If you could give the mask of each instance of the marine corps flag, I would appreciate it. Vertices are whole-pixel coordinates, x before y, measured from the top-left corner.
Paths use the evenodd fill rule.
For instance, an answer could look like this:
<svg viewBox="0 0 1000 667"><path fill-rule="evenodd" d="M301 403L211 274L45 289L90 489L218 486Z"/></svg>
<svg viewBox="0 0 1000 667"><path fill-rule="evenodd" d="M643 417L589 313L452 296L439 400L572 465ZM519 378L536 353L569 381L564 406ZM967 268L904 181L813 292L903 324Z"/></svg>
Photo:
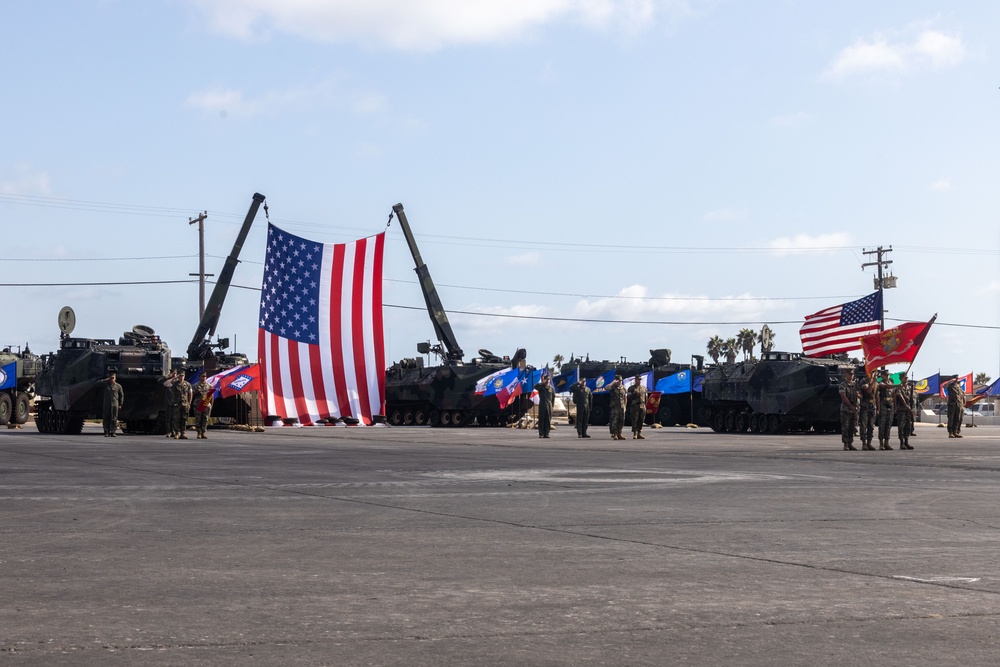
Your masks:
<svg viewBox="0 0 1000 667"><path fill-rule="evenodd" d="M912 363L930 328L936 319L936 315L927 323L905 323L884 331L861 337L860 340L865 360L866 370L870 375L872 370L889 364L902 363Z"/></svg>

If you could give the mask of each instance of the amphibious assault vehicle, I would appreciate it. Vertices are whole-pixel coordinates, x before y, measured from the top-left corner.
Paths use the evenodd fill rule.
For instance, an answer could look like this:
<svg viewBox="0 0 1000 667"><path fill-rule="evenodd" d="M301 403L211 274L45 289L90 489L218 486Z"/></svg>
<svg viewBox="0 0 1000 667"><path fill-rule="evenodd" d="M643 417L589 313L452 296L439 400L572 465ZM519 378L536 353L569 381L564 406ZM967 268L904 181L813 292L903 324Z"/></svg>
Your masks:
<svg viewBox="0 0 1000 667"><path fill-rule="evenodd" d="M857 374L857 363L847 358L809 358L797 353L781 352L765 352L760 359L731 364L725 363L706 367L702 391L702 415L714 431L769 433L813 431L823 433L840 432L839 414L841 401L838 389L845 370Z"/></svg>
<svg viewBox="0 0 1000 667"><path fill-rule="evenodd" d="M41 369L42 365L40 358L31 352L26 343L23 351L13 351L9 346L0 351L0 426L12 423L20 425L26 423L29 417L34 391L35 377Z"/></svg>
<svg viewBox="0 0 1000 667"><path fill-rule="evenodd" d="M435 426L504 425L521 417L530 403L527 393L515 396L506 406L501 404L501 394L486 395L476 393L476 383L496 373L516 368L528 370L523 364L526 352L520 348L512 358L496 356L487 350L479 350L479 357L463 362L464 353L454 334L427 267L422 260L401 203L392 207L412 254L427 309L439 343L434 345L424 342L416 346L419 354L436 353L442 360L443 364L425 367L421 357L402 359L387 369L385 378L386 418L391 425L430 425Z"/></svg>
<svg viewBox="0 0 1000 667"><path fill-rule="evenodd" d="M66 307L59 312L59 326L61 331L60 350L41 357L42 367L35 378L35 390L38 396L36 424L40 433L79 434L85 420L103 418L103 380L112 372L117 373L117 381L124 389L124 403L119 412L119 420L125 423L125 431L132 433L165 433L165 413L167 398L162 382L170 367L170 350L151 328L139 324L117 340L70 337L76 320L73 309Z"/></svg>

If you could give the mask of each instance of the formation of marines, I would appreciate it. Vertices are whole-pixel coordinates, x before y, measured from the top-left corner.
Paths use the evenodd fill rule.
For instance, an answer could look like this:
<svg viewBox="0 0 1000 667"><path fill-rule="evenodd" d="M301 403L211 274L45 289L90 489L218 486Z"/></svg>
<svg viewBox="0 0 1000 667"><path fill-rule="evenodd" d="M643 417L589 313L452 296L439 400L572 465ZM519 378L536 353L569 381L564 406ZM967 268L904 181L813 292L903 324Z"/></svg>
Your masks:
<svg viewBox="0 0 1000 667"><path fill-rule="evenodd" d="M875 423L878 428L879 450L893 450L889 442L894 421L897 429L900 450L914 450L908 441L914 430L916 396L913 382L897 385L890 382L885 370L879 372L876 380L870 380L866 377L856 386L853 371L845 371L839 388L841 400L840 412L841 420L841 434L844 450L856 451L853 442L855 432L859 434L863 450L873 450L872 441Z"/></svg>

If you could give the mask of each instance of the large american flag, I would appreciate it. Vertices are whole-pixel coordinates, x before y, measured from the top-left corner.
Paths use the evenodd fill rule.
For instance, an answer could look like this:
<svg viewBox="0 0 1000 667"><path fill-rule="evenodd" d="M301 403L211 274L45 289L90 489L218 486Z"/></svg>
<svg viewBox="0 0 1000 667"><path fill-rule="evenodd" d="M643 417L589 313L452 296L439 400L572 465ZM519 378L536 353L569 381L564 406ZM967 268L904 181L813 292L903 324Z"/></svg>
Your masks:
<svg viewBox="0 0 1000 667"><path fill-rule="evenodd" d="M804 324L799 330L805 356L816 357L861 349L860 337L866 335L879 332L882 313L882 303L881 292L875 292L861 299L829 308L807 316Z"/></svg>
<svg viewBox="0 0 1000 667"><path fill-rule="evenodd" d="M301 424L312 424L323 418L351 416L369 425L374 414L384 414L384 382L385 360L382 309L382 284L384 233L345 244L320 244L291 234L273 225L269 225L260 307L258 353L262 369L265 405L268 415L298 419Z"/></svg>

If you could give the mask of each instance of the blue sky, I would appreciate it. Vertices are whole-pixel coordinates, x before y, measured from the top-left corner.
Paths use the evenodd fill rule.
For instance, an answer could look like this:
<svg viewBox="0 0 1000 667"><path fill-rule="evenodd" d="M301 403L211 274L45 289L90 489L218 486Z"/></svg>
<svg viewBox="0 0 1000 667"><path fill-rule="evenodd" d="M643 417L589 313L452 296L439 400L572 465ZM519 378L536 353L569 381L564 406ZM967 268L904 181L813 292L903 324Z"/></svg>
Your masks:
<svg viewBox="0 0 1000 667"><path fill-rule="evenodd" d="M887 322L939 318L913 368L917 377L943 372L1000 374L1000 239L996 195L1000 174L1000 81L995 37L1000 31L1000 4L988 2L844 2L688 0L434 0L247 0L81 0L5 4L0 133L0 209L4 231L1 345L29 345L38 353L57 348L56 314L66 304L77 310L77 336L115 337L139 322L152 327L177 351L185 350L197 324L197 284L81 285L86 282L185 281L197 270L197 232L187 219L207 209L207 271L219 274L254 192L266 194L272 222L321 243L345 241L382 230L393 204L402 202L466 355L484 348L503 355L525 346L529 362L540 367L557 354L643 361L651 348L670 347L677 362L705 352L706 340L770 322L778 349L801 351L797 331L805 315L872 292L873 268L862 272L863 250L888 245L899 287L886 293ZM395 224L389 230L385 289L388 359L415 356L415 343L433 337L405 243ZM261 213L250 235L218 331L253 358L266 222Z"/></svg>

